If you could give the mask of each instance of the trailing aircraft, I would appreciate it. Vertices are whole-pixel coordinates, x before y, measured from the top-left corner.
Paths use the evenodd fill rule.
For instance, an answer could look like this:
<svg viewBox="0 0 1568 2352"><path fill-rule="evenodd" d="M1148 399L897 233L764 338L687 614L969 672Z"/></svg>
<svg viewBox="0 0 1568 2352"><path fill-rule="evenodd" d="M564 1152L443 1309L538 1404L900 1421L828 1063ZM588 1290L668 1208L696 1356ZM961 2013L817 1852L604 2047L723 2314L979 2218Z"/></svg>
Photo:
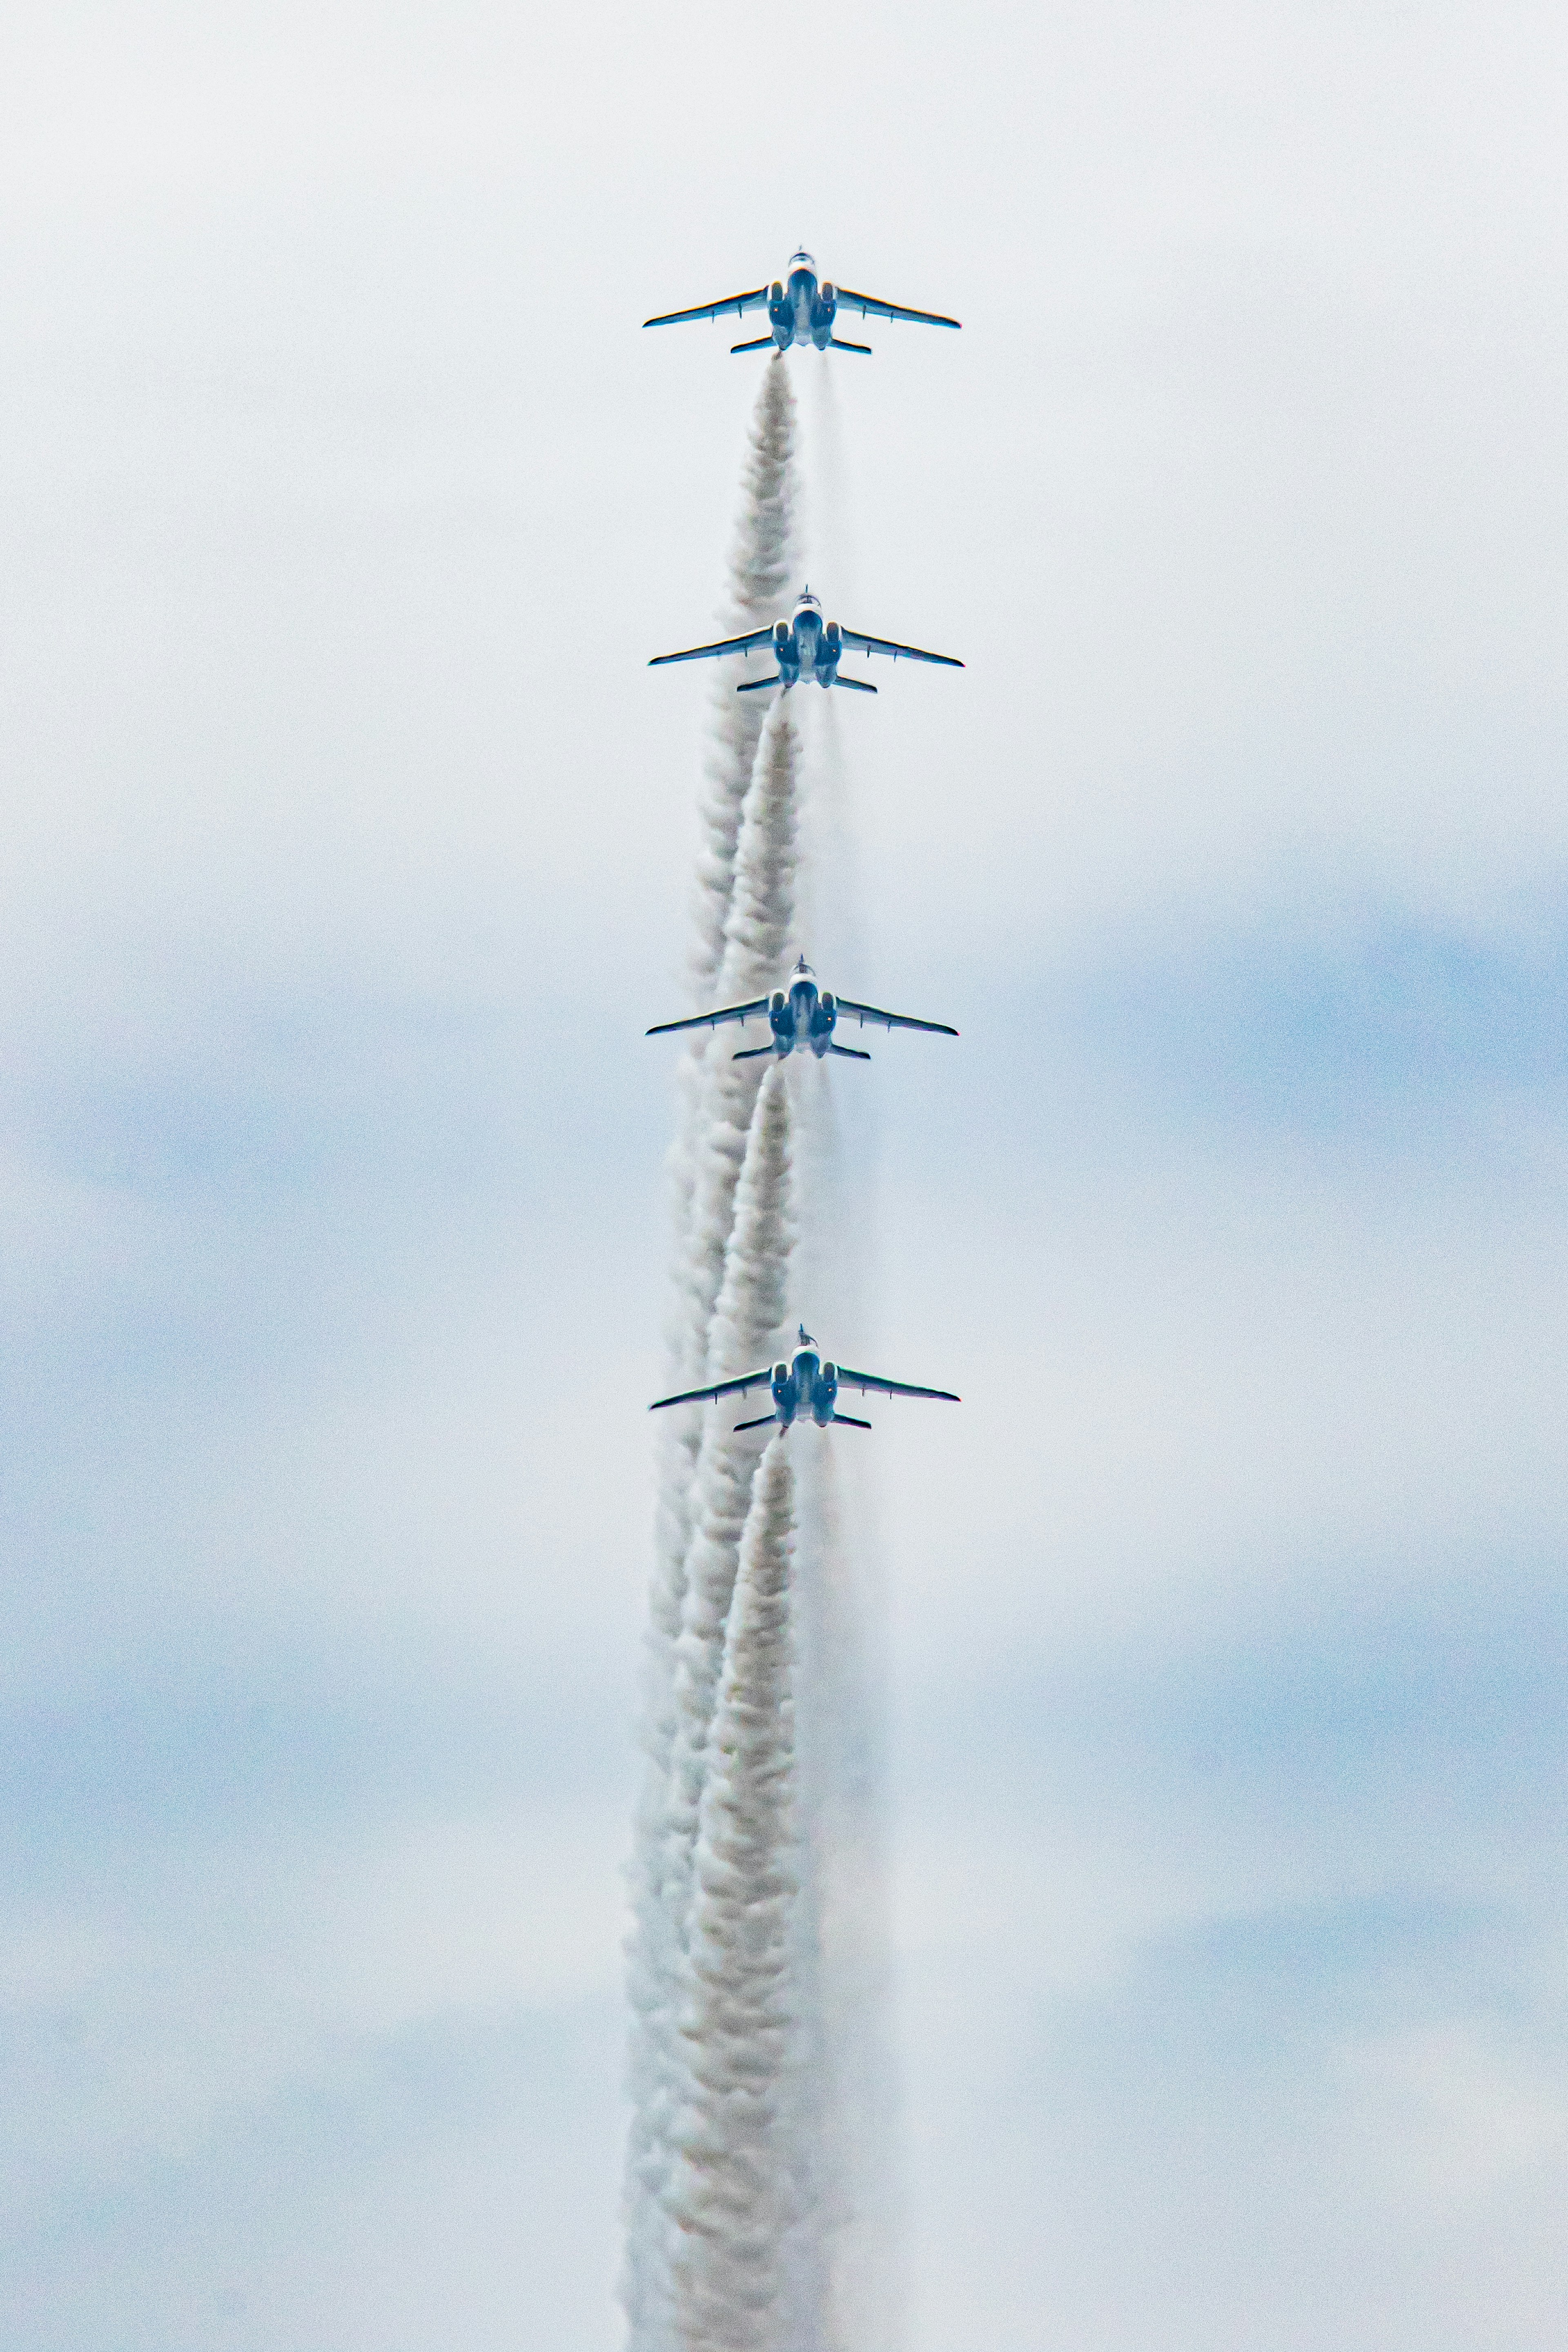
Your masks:
<svg viewBox="0 0 1568 2352"><path fill-rule="evenodd" d="M737 692L759 691L778 683L786 689L805 680L813 680L825 689L837 686L873 694L879 690L868 682L839 674L842 654L848 648L948 667L965 667L962 660L843 628L837 621L824 621L820 601L805 588L790 620L778 619L767 628L650 659L650 667L741 654L765 647L776 663L775 674L738 685Z"/></svg>
<svg viewBox="0 0 1568 2352"><path fill-rule="evenodd" d="M773 1053L783 1059L796 1051L810 1051L818 1060L827 1055L870 1059L869 1054L837 1043L833 1033L840 1015L854 1016L862 1028L868 1021L889 1029L901 1028L957 1036L957 1030L946 1024L891 1013L820 989L803 954L791 975L788 985L758 999L653 1026L645 1033L649 1036L735 1022L744 1024L751 1016L766 1015L773 1034L770 1044L735 1053L733 1059L753 1058Z"/></svg>
<svg viewBox="0 0 1568 2352"><path fill-rule="evenodd" d="M861 315L958 329L961 322L952 318L885 302L816 278L815 257L802 249L792 255L785 278L719 301L647 319L644 328L736 315L766 309L771 328L767 335L731 347L732 353L797 344L869 354L871 347L837 339L833 331L839 310L857 311Z"/></svg>
<svg viewBox="0 0 1568 2352"><path fill-rule="evenodd" d="M773 1421L784 1432L805 1412L821 1428L842 1423L869 1430L871 1423L837 1410L837 1397L844 1390L960 1402L953 1392L882 1379L821 1359L816 1340L800 1324L798 1346L791 1362L779 1361L745 1375L655 1401L649 1411L697 1401L715 1400L732 1395L742 1398L758 1387L769 1389L773 1401L771 1412L733 1425L736 1432L761 1427Z"/></svg>

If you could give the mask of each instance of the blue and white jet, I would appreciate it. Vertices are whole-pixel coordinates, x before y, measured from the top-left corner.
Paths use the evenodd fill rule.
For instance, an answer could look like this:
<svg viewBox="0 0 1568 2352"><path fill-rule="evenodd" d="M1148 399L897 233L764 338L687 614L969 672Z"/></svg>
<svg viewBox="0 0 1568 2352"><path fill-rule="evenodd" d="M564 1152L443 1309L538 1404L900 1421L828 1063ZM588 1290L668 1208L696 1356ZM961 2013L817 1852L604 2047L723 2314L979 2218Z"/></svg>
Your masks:
<svg viewBox="0 0 1568 2352"><path fill-rule="evenodd" d="M731 347L732 354L773 347L786 351L793 343L869 354L871 347L841 340L833 331L838 310L857 310L863 318L870 316L956 329L962 322L948 317L889 303L816 278L815 257L802 249L792 256L785 278L719 301L646 320L644 328L736 315L766 309L770 322L769 334Z"/></svg>
<svg viewBox="0 0 1568 2352"><path fill-rule="evenodd" d="M820 601L805 588L790 620L778 619L767 628L650 659L650 667L741 654L749 658L751 651L765 647L777 665L774 674L738 685L736 692L745 693L781 685L785 690L804 681L814 681L825 689L837 686L871 694L879 690L868 682L839 673L840 659L845 650L855 649L946 667L965 667L960 659L847 629L836 621L824 621Z"/></svg>
<svg viewBox="0 0 1568 2352"><path fill-rule="evenodd" d="M801 1324L799 1328L799 1344L790 1363L781 1360L743 1376L655 1401L649 1411L689 1402L746 1395L756 1387L770 1390L773 1402L771 1412L733 1425L736 1432L762 1427L773 1421L784 1432L805 1412L821 1428L842 1423L869 1430L871 1423L837 1410L837 1399L841 1390L960 1402L957 1394L939 1389L893 1381L821 1359L816 1340Z"/></svg>
<svg viewBox="0 0 1568 2352"><path fill-rule="evenodd" d="M840 1015L853 1016L862 1028L868 1021L889 1029L901 1028L955 1036L960 1033L947 1024L900 1015L818 989L813 970L801 956L787 985L758 999L654 1026L645 1033L649 1036L732 1023L743 1024L752 1017L766 1015L773 1033L770 1044L734 1053L733 1059L753 1058L771 1054L784 1059L795 1051L808 1051L819 1060L827 1055L870 1059L868 1053L836 1043L834 1032Z"/></svg>

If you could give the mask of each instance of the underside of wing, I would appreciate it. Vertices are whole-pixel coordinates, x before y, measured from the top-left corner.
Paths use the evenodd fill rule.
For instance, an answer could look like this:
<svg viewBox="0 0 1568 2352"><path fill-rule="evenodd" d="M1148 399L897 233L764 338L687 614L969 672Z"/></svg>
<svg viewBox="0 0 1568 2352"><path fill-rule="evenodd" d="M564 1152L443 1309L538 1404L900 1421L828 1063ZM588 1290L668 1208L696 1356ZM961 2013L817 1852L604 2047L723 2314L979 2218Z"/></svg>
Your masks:
<svg viewBox="0 0 1568 2352"><path fill-rule="evenodd" d="M652 1026L644 1034L651 1035L703 1027L714 1028L721 1023L743 1022L752 1016L768 1012L769 999L765 997L746 1003L719 1009L701 1015L689 1017Z"/></svg>
<svg viewBox="0 0 1568 2352"><path fill-rule="evenodd" d="M690 1402L714 1400L730 1395L744 1396L755 1387L771 1387L772 1369L770 1365L747 1375L657 1400L649 1407L650 1411Z"/></svg>
<svg viewBox="0 0 1568 2352"><path fill-rule="evenodd" d="M956 1036L960 1033L950 1025L896 1014L839 996L836 1000L839 1015L853 1014L862 1026L868 1021L889 1029L901 1028Z"/></svg>
<svg viewBox="0 0 1568 2352"><path fill-rule="evenodd" d="M931 1387L900 1382L864 1373L840 1364L837 1368L838 1389L853 1388L863 1393L874 1391L892 1396L901 1395L956 1402L962 1401L955 1393Z"/></svg>
<svg viewBox="0 0 1568 2352"><path fill-rule="evenodd" d="M949 317L892 304L839 287L836 289L837 308L853 310L864 316L875 316L888 320L931 324L957 330L962 322Z"/></svg>
<svg viewBox="0 0 1568 2352"><path fill-rule="evenodd" d="M964 667L961 660L894 641L887 640L843 628L841 632L841 640L844 646L888 656L896 658L902 657L942 666Z"/></svg>
<svg viewBox="0 0 1568 2352"><path fill-rule="evenodd" d="M769 289L766 286L712 303L651 318L644 321L645 328L667 324L714 319L732 315L739 317L767 304Z"/></svg>
<svg viewBox="0 0 1568 2352"><path fill-rule="evenodd" d="M717 657L737 653L744 653L773 642L772 629L763 629L739 637L701 646L651 658L648 666L659 666L707 657Z"/></svg>

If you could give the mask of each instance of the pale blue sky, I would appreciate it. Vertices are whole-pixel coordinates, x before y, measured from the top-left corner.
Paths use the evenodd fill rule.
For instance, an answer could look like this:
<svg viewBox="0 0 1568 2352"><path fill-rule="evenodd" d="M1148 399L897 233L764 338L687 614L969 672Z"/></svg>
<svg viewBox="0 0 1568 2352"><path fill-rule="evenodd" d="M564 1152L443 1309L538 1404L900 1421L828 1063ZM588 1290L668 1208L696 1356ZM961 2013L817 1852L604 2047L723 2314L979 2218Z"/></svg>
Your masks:
<svg viewBox="0 0 1568 2352"><path fill-rule="evenodd" d="M8 556L0 583L0 1139L5 1568L0 2334L22 2352L436 2352L438 2347L610 2347L619 2138L621 1864L649 1518L669 1059L639 1033L678 1007L706 680L642 667L713 611L754 374L719 329L640 337L647 312L756 283L803 237L835 277L962 316L962 337L886 331L832 383L799 353L813 579L847 620L963 654L963 678L903 669L843 713L861 927L845 987L960 1024L958 1048L893 1039L844 1085L868 1204L856 1354L963 1391L940 1432L889 1411L876 1432L913 2352L1546 2352L1562 2339L1568 2140L1568 1907L1563 1899L1568 1315L1568 800L1564 799L1563 27L1544 7L866 9L837 21L455 9L32 9L5 35L0 457Z"/></svg>

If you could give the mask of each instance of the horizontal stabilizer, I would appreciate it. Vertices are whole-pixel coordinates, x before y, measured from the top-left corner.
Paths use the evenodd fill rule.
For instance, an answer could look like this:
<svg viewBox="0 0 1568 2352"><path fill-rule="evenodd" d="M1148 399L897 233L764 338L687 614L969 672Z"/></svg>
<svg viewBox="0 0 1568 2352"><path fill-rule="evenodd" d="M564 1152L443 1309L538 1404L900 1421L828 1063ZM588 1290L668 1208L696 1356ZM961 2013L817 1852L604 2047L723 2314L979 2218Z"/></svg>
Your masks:
<svg viewBox="0 0 1568 2352"><path fill-rule="evenodd" d="M763 690L772 686L782 682L781 676L776 673L772 677L742 683L734 689L739 693L742 693Z"/></svg>
<svg viewBox="0 0 1568 2352"><path fill-rule="evenodd" d="M765 1425L773 1422L776 1417L773 1412L769 1414L734 1425L734 1433Z"/></svg>
<svg viewBox="0 0 1568 2352"><path fill-rule="evenodd" d="M829 339L828 348L872 355L871 347L845 341L834 336Z"/></svg>
<svg viewBox="0 0 1568 2352"><path fill-rule="evenodd" d="M773 1053L773 1047L771 1044L755 1049L747 1049L735 1053L731 1058L736 1060L760 1057Z"/></svg>
<svg viewBox="0 0 1568 2352"><path fill-rule="evenodd" d="M771 334L752 341L744 342L731 347L731 355L762 349L774 347L774 339Z"/></svg>
<svg viewBox="0 0 1568 2352"><path fill-rule="evenodd" d="M836 1409L833 1415L833 1422L835 1425L841 1423L868 1430L873 1426L868 1422L840 1412Z"/></svg>
<svg viewBox="0 0 1568 2352"><path fill-rule="evenodd" d="M834 682L837 686L865 693L876 694L879 690L874 684L844 675L840 672L836 674Z"/></svg>
<svg viewBox="0 0 1568 2352"><path fill-rule="evenodd" d="M830 1041L827 1051L832 1055L851 1058L871 1059L869 1053L860 1049L853 1049Z"/></svg>

